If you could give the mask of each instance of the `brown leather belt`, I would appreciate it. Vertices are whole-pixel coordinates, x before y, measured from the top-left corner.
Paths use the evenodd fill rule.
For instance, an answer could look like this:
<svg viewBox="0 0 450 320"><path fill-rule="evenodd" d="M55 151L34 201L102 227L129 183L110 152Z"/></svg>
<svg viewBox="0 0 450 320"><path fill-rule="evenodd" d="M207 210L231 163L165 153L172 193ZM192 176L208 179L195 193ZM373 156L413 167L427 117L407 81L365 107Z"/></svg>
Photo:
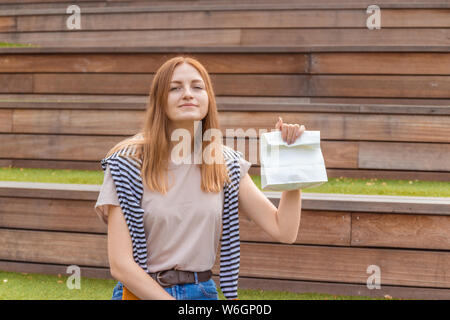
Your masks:
<svg viewBox="0 0 450 320"><path fill-rule="evenodd" d="M207 281L211 278L212 274L211 270L200 272L196 272L177 270L167 270L162 272L152 273L149 275L163 287L168 287L179 284L196 283L196 275L197 277L197 283Z"/></svg>

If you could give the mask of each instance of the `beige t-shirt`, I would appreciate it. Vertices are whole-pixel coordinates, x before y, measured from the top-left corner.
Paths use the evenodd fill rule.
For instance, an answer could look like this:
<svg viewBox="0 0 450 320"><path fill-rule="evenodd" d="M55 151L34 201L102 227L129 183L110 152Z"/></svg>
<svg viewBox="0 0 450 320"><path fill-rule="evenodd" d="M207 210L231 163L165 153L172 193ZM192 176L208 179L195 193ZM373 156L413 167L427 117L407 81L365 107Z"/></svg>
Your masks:
<svg viewBox="0 0 450 320"><path fill-rule="evenodd" d="M217 193L208 193L201 190L201 170L196 164L176 164L170 161L169 166L168 182L170 187L169 191L164 195L148 190L145 186L142 201L142 208L144 212L144 227L147 244L148 259L147 263L150 273L172 269L201 272L212 269L215 261L222 230L222 216L224 196L224 191ZM109 167L107 167L96 205L95 210L101 220L107 224L109 205L120 206L114 184ZM251 165L247 160L240 159L241 178L247 173Z"/></svg>

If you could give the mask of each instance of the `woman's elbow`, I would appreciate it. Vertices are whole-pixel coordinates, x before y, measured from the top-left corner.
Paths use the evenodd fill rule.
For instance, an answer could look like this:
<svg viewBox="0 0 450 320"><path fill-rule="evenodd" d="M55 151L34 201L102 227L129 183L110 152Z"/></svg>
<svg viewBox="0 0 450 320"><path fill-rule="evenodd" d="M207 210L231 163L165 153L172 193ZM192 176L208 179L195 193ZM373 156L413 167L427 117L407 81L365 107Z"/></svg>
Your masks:
<svg viewBox="0 0 450 320"><path fill-rule="evenodd" d="M129 275L130 269L133 267L128 263L124 262L120 263L115 263L110 261L110 273L113 278L121 282L124 282L124 278L128 273Z"/></svg>

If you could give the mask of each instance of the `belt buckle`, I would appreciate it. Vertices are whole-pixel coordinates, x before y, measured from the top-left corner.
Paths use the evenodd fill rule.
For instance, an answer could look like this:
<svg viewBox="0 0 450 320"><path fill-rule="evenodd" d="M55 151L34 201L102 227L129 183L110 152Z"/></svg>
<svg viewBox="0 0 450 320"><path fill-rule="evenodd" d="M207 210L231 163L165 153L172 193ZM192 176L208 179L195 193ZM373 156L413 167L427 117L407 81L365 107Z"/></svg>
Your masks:
<svg viewBox="0 0 450 320"><path fill-rule="evenodd" d="M162 281L161 280L161 274L167 271L159 271L161 272L157 272L156 275L156 279L159 284L164 287L165 286L170 286L173 284L166 283Z"/></svg>

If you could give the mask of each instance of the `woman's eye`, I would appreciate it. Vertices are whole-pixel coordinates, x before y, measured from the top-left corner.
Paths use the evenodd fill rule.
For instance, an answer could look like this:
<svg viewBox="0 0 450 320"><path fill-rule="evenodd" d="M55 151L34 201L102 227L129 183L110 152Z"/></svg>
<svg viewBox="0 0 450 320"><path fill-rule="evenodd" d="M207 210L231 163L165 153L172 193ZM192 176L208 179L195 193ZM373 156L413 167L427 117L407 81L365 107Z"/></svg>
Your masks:
<svg viewBox="0 0 450 320"><path fill-rule="evenodd" d="M174 87L169 90L171 91L176 89L180 89L182 87ZM200 87L195 87L195 89L199 89L201 90L204 88Z"/></svg>

